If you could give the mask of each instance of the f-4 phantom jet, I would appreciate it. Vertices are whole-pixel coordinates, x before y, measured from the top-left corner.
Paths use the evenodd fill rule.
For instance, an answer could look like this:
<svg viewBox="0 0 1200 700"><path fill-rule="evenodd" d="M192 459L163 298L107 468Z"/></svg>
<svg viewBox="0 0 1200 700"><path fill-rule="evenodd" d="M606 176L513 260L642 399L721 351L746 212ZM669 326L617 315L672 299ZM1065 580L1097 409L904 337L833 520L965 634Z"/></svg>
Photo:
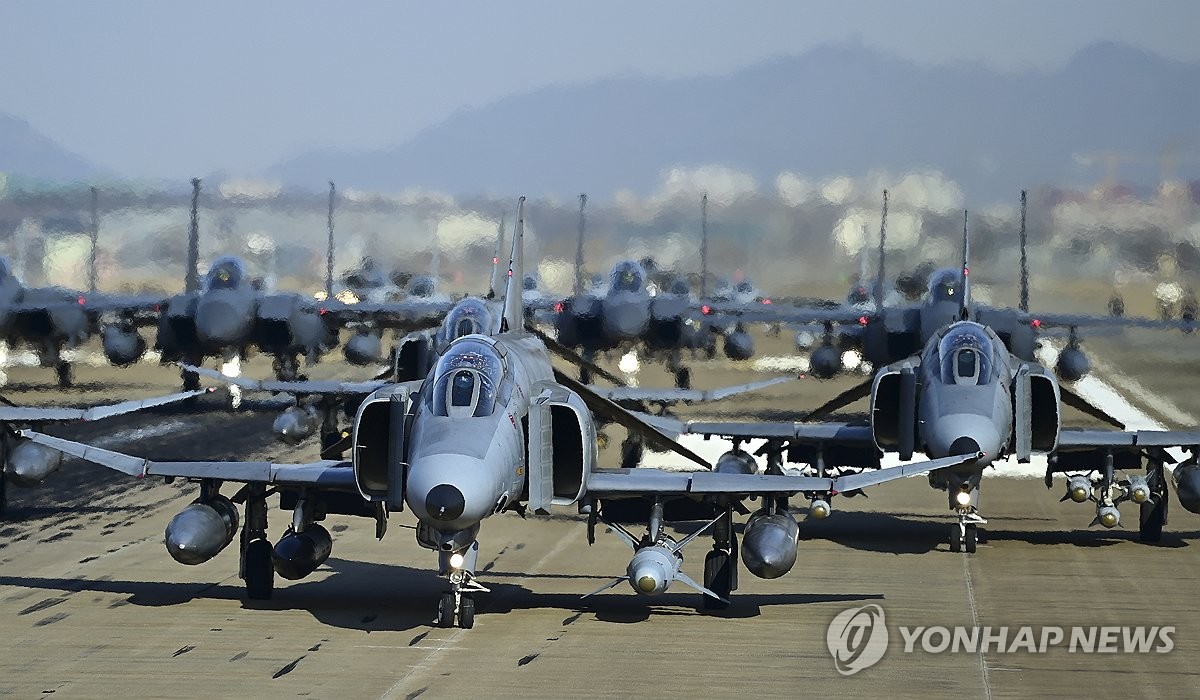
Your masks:
<svg viewBox="0 0 1200 700"><path fill-rule="evenodd" d="M156 462L27 431L30 440L134 476L183 477L201 482L200 497L167 525L166 546L180 563L195 564L211 559L240 535L241 574L250 598L270 598L276 573L291 580L309 575L327 559L334 542L320 521L328 512L373 517L379 537L385 534L389 513L410 508L417 521L417 542L436 553L438 570L449 583L438 604L438 625L473 627L476 595L488 591L476 572L483 522L509 509L548 513L553 506L584 507L594 526L602 521L605 504L620 499L645 499L650 504L646 534L640 538L614 523L634 551L624 575L618 578L642 596L660 594L676 580L700 590L708 606L723 607L736 584L737 539L731 519L751 494L767 505L749 517L740 551L747 568L758 577L773 578L785 573L795 561L798 527L786 508L787 498L801 492L856 489L900 477L963 464L983 456L975 453L834 479L711 470L703 460L622 409L555 370L543 341L524 330L521 296L523 201L520 206L499 332L494 335L470 334L454 339L423 382L397 383L378 388L359 405L354 421L350 460L294 464L243 462ZM648 442L684 455L704 470L690 473L645 469L598 471L594 412L642 434ZM676 542L664 528L665 501L701 499L715 515L696 533ZM701 583L684 573L681 549L706 532L712 535L714 548L707 556ZM279 492L283 508L293 511L288 528L273 546L267 533L267 490ZM220 489L225 481L244 484L236 498L245 503L244 518Z"/></svg>

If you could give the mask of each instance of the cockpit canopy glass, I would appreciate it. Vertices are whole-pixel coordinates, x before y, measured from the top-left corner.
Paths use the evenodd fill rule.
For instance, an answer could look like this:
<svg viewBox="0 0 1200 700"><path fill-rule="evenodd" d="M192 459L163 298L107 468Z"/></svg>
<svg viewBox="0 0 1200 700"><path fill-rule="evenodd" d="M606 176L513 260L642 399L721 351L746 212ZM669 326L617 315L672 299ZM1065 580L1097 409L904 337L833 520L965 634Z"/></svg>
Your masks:
<svg viewBox="0 0 1200 700"><path fill-rule="evenodd" d="M617 264L613 270L610 291L633 292L641 291L645 286L645 275L641 266L634 262L627 261Z"/></svg>
<svg viewBox="0 0 1200 700"><path fill-rule="evenodd" d="M213 263L206 276L206 288L210 290L223 289L235 289L240 287L245 277L245 272L240 260L229 257L223 257Z"/></svg>
<svg viewBox="0 0 1200 700"><path fill-rule="evenodd" d="M435 372L436 379L432 391L428 395L433 413L438 416L459 417L477 417L490 416L495 411L497 390L503 378L503 361L492 346L479 340L468 339L455 342L439 360Z"/></svg>
<svg viewBox="0 0 1200 700"><path fill-rule="evenodd" d="M444 323L444 328L449 340L473 334L486 334L490 332L491 320L491 315L485 303L477 298L470 297L462 300L448 313Z"/></svg>
<svg viewBox="0 0 1200 700"><path fill-rule="evenodd" d="M981 328L972 324L964 324L950 329L942 338L938 347L943 381L948 384L968 385L987 384L991 377L993 353L993 345L991 340Z"/></svg>
<svg viewBox="0 0 1200 700"><path fill-rule="evenodd" d="M928 293L932 301L951 301L958 302L962 293L962 280L961 271L954 269L945 269L934 272L930 277Z"/></svg>

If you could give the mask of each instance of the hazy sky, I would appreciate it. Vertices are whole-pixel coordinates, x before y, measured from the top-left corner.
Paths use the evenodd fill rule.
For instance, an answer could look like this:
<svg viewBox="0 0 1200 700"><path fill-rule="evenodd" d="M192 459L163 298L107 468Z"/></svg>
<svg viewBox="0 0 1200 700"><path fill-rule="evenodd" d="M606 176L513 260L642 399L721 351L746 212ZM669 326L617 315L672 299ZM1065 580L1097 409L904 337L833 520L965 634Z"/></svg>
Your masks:
<svg viewBox="0 0 1200 700"><path fill-rule="evenodd" d="M853 40L923 63L977 60L1005 70L1056 67L1081 47L1099 40L1119 40L1182 61L1200 61L1200 2L1097 1L921 2L658 2L611 0L604 2L283 2L54 2L42 0L0 1L0 38L5 64L0 70L0 111L17 115L70 150L127 176L172 178L224 169L237 173L254 173L289 155L318 144L359 150L400 143L455 111L542 86L619 75L676 76L727 72L772 56L799 53L823 43Z"/></svg>

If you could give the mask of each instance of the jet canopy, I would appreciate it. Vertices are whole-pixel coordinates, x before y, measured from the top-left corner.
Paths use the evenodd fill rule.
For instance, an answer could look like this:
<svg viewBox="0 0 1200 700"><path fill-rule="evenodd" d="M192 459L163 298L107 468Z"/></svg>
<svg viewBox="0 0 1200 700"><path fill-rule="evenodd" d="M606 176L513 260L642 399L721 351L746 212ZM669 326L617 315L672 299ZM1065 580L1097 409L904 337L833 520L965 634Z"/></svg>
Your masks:
<svg viewBox="0 0 1200 700"><path fill-rule="evenodd" d="M994 348L991 340L981 326L973 323L963 323L951 327L940 340L938 347L938 355L940 359L942 380L947 384L968 385L986 384L990 381Z"/></svg>
<svg viewBox="0 0 1200 700"><path fill-rule="evenodd" d="M232 257L222 257L214 262L207 273L205 286L206 290L225 289L235 289L240 287L246 276L244 268L240 260Z"/></svg>
<svg viewBox="0 0 1200 700"><path fill-rule="evenodd" d="M943 269L933 273L930 277L928 291L929 296L932 301L949 301L958 302L962 293L962 280L961 271L956 269Z"/></svg>
<svg viewBox="0 0 1200 700"><path fill-rule="evenodd" d="M493 346L482 339L469 336L455 341L437 363L435 370L436 379L432 390L428 395L434 415L450 417L482 417L492 415L495 409L497 390L503 378L503 360Z"/></svg>
<svg viewBox="0 0 1200 700"><path fill-rule="evenodd" d="M638 292L645 288L645 274L643 268L635 262L626 261L617 264L614 268L611 279L610 292Z"/></svg>

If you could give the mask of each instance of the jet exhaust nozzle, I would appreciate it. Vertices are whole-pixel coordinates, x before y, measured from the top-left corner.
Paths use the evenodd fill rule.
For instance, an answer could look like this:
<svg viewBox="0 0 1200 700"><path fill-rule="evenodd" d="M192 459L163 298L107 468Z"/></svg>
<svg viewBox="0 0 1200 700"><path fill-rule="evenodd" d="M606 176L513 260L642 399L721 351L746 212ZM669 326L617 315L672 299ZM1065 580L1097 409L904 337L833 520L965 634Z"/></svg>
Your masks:
<svg viewBox="0 0 1200 700"><path fill-rule="evenodd" d="M744 531L741 549L742 559L747 569L758 578L773 579L782 576L792 569L796 561L799 525L789 513L781 512L769 515L760 511L749 518Z"/></svg>
<svg viewBox="0 0 1200 700"><path fill-rule="evenodd" d="M322 526L314 523L306 526L303 532L291 532L283 536L274 547L272 557L275 571L284 578L291 580L301 579L309 575L328 559L332 549L332 541L329 532Z"/></svg>
<svg viewBox="0 0 1200 700"><path fill-rule="evenodd" d="M147 347L145 339L134 330L114 325L108 325L103 329L102 338L103 352L111 364L122 367L130 365L138 361L144 353Z"/></svg>
<svg viewBox="0 0 1200 700"><path fill-rule="evenodd" d="M234 504L222 495L210 499L207 503L198 501L191 504L173 518L166 527L164 544L173 559L182 564L195 565L210 560L231 543L238 527L238 513Z"/></svg>
<svg viewBox="0 0 1200 700"><path fill-rule="evenodd" d="M63 454L57 450L26 440L20 440L8 456L7 474L9 481L20 487L30 487L35 486L60 467L63 461Z"/></svg>

